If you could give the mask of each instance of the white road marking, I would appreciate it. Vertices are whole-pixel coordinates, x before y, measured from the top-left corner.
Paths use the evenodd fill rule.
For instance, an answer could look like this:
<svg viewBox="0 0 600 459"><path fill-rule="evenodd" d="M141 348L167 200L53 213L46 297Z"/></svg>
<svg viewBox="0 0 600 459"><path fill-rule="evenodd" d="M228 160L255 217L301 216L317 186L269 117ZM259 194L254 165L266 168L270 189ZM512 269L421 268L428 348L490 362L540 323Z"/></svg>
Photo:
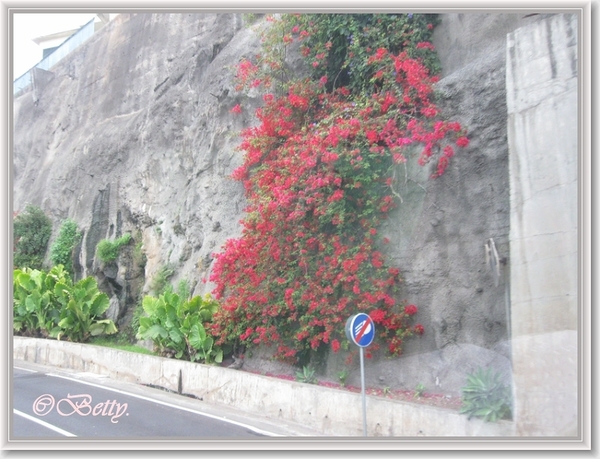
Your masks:
<svg viewBox="0 0 600 459"><path fill-rule="evenodd" d="M93 383L61 375L51 373L47 373L48 376L60 378L95 387L144 400L181 410L229 423L248 429L260 434L270 436L284 436L279 434L260 429L250 425L242 423L218 416L205 413L195 410L179 406L151 398L116 389Z"/></svg>
<svg viewBox="0 0 600 459"><path fill-rule="evenodd" d="M68 437L78 437L74 434L59 428L53 425L34 417L13 408L13 413L18 415L24 418L36 423L56 432Z"/></svg>
<svg viewBox="0 0 600 459"><path fill-rule="evenodd" d="M30 369L26 368L18 367L19 366L14 366L14 368L19 370L33 372L31 373L35 373L38 371Z"/></svg>

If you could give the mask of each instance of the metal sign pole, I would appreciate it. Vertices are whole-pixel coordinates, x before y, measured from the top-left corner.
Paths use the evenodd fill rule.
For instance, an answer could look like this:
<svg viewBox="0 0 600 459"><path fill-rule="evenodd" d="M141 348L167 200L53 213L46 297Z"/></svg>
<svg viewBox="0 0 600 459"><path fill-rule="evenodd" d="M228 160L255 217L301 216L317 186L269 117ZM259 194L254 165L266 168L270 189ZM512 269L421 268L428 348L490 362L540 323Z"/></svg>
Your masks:
<svg viewBox="0 0 600 459"><path fill-rule="evenodd" d="M346 335L348 339L359 347L361 380L361 386L363 417L363 426L364 436L367 436L366 411L365 377L364 374L364 348L370 345L373 341L375 334L375 328L373 320L366 313L360 313L348 318L345 328Z"/></svg>
<svg viewBox="0 0 600 459"><path fill-rule="evenodd" d="M364 351L363 347L360 347L360 360L361 382L362 405L363 411L363 426L364 436L367 436L366 411L366 400L365 389L364 366Z"/></svg>

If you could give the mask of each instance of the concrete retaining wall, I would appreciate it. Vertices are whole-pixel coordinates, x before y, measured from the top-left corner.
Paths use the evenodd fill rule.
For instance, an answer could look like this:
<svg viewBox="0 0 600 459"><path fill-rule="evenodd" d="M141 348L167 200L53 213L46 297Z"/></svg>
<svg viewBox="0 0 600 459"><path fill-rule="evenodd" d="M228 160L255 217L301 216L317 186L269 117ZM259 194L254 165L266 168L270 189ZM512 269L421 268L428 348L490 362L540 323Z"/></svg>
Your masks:
<svg viewBox="0 0 600 459"><path fill-rule="evenodd" d="M510 235L511 285L511 314L515 425L521 435L573 435L577 434L578 400L577 376L578 368L578 78L579 61L577 51L579 29L576 15L556 15L543 21L517 30L508 37L507 62L507 93L511 204Z"/></svg>
<svg viewBox="0 0 600 459"><path fill-rule="evenodd" d="M317 430L327 436L363 436L361 394L264 376L236 370L117 350L98 346L32 338L14 337L13 352L14 359L69 369L106 375L111 378L135 383L160 386L175 391L181 386L181 393L192 394L208 402L225 405L250 413L254 412L273 418L298 423ZM513 435L513 424L509 422L486 423L478 419L469 420L455 411L391 400L367 395L367 428L369 436L399 437L410 436L462 437L481 436L504 436Z"/></svg>

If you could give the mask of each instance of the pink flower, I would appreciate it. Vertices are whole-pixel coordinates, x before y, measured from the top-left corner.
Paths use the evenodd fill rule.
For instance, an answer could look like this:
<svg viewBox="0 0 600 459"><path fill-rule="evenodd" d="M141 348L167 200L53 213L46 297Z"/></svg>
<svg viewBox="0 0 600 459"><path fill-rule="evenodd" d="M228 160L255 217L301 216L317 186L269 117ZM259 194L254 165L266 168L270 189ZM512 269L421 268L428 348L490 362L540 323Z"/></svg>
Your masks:
<svg viewBox="0 0 600 459"><path fill-rule="evenodd" d="M290 92L288 96L288 99L291 105L302 109L305 110L308 108L309 101L304 97L295 94Z"/></svg>
<svg viewBox="0 0 600 459"><path fill-rule="evenodd" d="M368 140L372 143L374 143L378 141L379 140L379 136L376 131L370 130L366 132L366 136Z"/></svg>
<svg viewBox="0 0 600 459"><path fill-rule="evenodd" d="M456 145L460 147L466 147L468 146L470 141L469 140L467 137L463 136L461 137L459 137L456 141Z"/></svg>
<svg viewBox="0 0 600 459"><path fill-rule="evenodd" d="M438 112L436 108L432 106L429 106L422 109L421 112L425 117L432 118L437 115Z"/></svg>
<svg viewBox="0 0 600 459"><path fill-rule="evenodd" d="M375 268L379 268L383 266L383 262L380 258L376 258L376 257L372 259L372 264Z"/></svg>
<svg viewBox="0 0 600 459"><path fill-rule="evenodd" d="M240 334L240 338L242 341L245 340L250 337L253 332L253 329L250 327L248 327L245 332L241 335Z"/></svg>
<svg viewBox="0 0 600 459"><path fill-rule="evenodd" d="M405 307L405 313L408 315L413 315L417 313L417 308L415 305L411 304Z"/></svg>
<svg viewBox="0 0 600 459"><path fill-rule="evenodd" d="M339 189L338 189L334 191L334 192L328 199L329 202L334 202L343 199L344 195L344 194L343 190Z"/></svg>
<svg viewBox="0 0 600 459"><path fill-rule="evenodd" d="M242 111L240 104L236 104L231 110L231 113L238 114L240 114Z"/></svg>
<svg viewBox="0 0 600 459"><path fill-rule="evenodd" d="M418 42L416 46L417 49L429 49L433 51L435 49L433 45L429 42Z"/></svg>
<svg viewBox="0 0 600 459"><path fill-rule="evenodd" d="M372 320L376 323L380 323L384 320L385 316L385 312L379 309L375 309L369 314Z"/></svg>
<svg viewBox="0 0 600 459"><path fill-rule="evenodd" d="M387 54L387 49L383 48L378 48L375 54L368 59L368 63L372 63L374 62L381 61Z"/></svg>
<svg viewBox="0 0 600 459"><path fill-rule="evenodd" d="M340 348L340 344L338 340L337 339L333 339L335 340L332 340L331 345L334 352L335 353L337 353L338 352Z"/></svg>
<svg viewBox="0 0 600 459"><path fill-rule="evenodd" d="M399 164L404 163L406 162L406 158L400 153L394 153L393 155L393 159L394 163Z"/></svg>
<svg viewBox="0 0 600 459"><path fill-rule="evenodd" d="M423 335L424 331L424 329L423 325L419 324L418 324L414 326L414 332L419 335Z"/></svg>

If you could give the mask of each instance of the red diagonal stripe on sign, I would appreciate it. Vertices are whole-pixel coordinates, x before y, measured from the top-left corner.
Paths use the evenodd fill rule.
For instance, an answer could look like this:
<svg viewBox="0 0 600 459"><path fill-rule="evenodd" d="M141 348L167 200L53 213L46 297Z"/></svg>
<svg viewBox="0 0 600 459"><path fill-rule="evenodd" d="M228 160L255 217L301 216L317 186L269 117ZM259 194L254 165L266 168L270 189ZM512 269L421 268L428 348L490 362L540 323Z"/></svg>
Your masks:
<svg viewBox="0 0 600 459"><path fill-rule="evenodd" d="M362 337L366 331L371 321L371 317L367 317L362 328L356 337L356 342L360 342L360 341Z"/></svg>

